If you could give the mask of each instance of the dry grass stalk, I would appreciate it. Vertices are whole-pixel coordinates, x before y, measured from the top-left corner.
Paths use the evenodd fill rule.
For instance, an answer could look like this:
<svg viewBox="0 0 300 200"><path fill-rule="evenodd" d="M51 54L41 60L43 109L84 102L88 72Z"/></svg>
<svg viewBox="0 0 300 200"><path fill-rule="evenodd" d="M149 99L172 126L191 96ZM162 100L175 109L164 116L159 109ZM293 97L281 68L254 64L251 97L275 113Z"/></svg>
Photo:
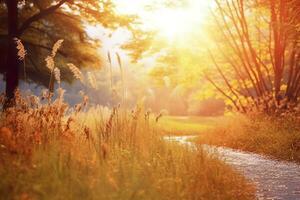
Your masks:
<svg viewBox="0 0 300 200"><path fill-rule="evenodd" d="M150 117L151 113L151 111L149 108L144 115L145 121L148 122L149 122Z"/></svg>
<svg viewBox="0 0 300 200"><path fill-rule="evenodd" d="M117 113L117 109L119 108L114 107L105 126L105 129L104 136L107 141L112 131L113 125L113 121Z"/></svg>
<svg viewBox="0 0 300 200"><path fill-rule="evenodd" d="M64 40L62 39L61 39L57 41L54 45L52 49L52 54L50 55L54 58L56 56L57 52L62 45L62 44Z"/></svg>
<svg viewBox="0 0 300 200"><path fill-rule="evenodd" d="M156 199L175 199L180 196L184 199L201 199L203 194L209 194L208 199L255 199L246 197L239 191L244 191L244 186L238 188L244 181L237 182L237 176L215 159L211 159L202 152L195 151L190 152L180 146L165 145L153 127L144 126L140 119L141 107L137 106L131 118L128 112L124 115L117 111L118 107L114 108L111 113L104 117L104 122L98 125L100 115L93 113L87 113L76 116L74 112L66 114L69 107L59 106L55 103L45 104L35 100L32 103L40 105L32 107L29 99L18 95L20 99L15 107L8 110L0 124L0 153L0 172L3 188L9 188L14 180L14 185L22 190L23 188L35 191L31 186L36 180L38 174L41 191L49 199L70 195L75 198L78 193L61 186L71 184L79 188L85 188L87 192L92 193L91 199L96 199L103 195L104 199L112 199L112 191L129 191L136 192L136 182L141 183L141 190L135 199L147 199L150 193ZM46 190L50 187L56 188L57 195L50 197ZM18 196L20 192L9 191L5 199L14 199L14 195ZM107 139L102 135L97 136L91 133L104 133L106 126L109 133ZM225 195L214 188L221 188L225 185L229 188ZM218 169L221 175L226 173L225 177L210 176ZM25 165L18 164L21 158L27 161ZM59 166L58 174L52 167ZM211 186L211 188L201 187L203 184ZM127 199L126 194L118 199ZM78 174L83 180L78 182ZM186 179L187 173L192 178ZM169 184L168 189L164 189L166 184ZM86 120L89 115L94 117ZM135 174L134 180L130 174ZM94 119L95 123L88 124ZM178 188L185 188L179 192ZM8 160L2 165L4 159ZM15 179L16 175L21 179ZM128 177L126 172L130 172ZM215 190L218 194L214 194Z"/></svg>
<svg viewBox="0 0 300 200"><path fill-rule="evenodd" d="M49 56L47 56L45 60L46 62L46 66L50 71L51 73L53 71L55 66L54 62L53 57Z"/></svg>
<svg viewBox="0 0 300 200"><path fill-rule="evenodd" d="M95 76L90 72L87 73L89 84L90 84L92 88L97 89L97 82Z"/></svg>
<svg viewBox="0 0 300 200"><path fill-rule="evenodd" d="M112 70L112 64L111 55L109 51L108 51L107 55L110 67L110 77L111 89L113 89L113 85Z"/></svg>
<svg viewBox="0 0 300 200"><path fill-rule="evenodd" d="M53 46L51 53L51 55L46 57L45 62L46 60L46 67L50 70L51 74L50 75L49 85L48 89L53 92L54 88L53 74L55 76L54 72L55 68L54 57L55 57L57 52L61 46L63 42L62 38L61 40L58 40Z"/></svg>
<svg viewBox="0 0 300 200"><path fill-rule="evenodd" d="M82 83L83 81L83 77L82 73L79 68L74 65L75 64L69 63L67 65L73 74L75 78L81 81Z"/></svg>
<svg viewBox="0 0 300 200"><path fill-rule="evenodd" d="M27 50L26 52L25 48L20 39L16 38L14 38L14 40L17 45L17 47L16 47L18 51L18 54L17 52L19 59L20 60L24 60L26 55L27 55Z"/></svg>
<svg viewBox="0 0 300 200"><path fill-rule="evenodd" d="M159 114L155 117L155 121L158 122L163 116L166 112L165 110L161 110Z"/></svg>
<svg viewBox="0 0 300 200"><path fill-rule="evenodd" d="M56 67L55 66L54 72L54 76L59 85L60 88L61 80L61 75L60 70Z"/></svg>
<svg viewBox="0 0 300 200"><path fill-rule="evenodd" d="M24 72L24 78L26 82L26 70L25 61L25 57L27 54L27 52L21 40L17 38L14 38L14 40L17 45L17 47L16 47L18 51L17 53L18 57L19 60L23 61L24 69L23 68Z"/></svg>
<svg viewBox="0 0 300 200"><path fill-rule="evenodd" d="M125 100L125 88L124 73L122 63L121 57L120 56L118 52L116 52L116 55L120 71L122 84L122 94L123 104Z"/></svg>

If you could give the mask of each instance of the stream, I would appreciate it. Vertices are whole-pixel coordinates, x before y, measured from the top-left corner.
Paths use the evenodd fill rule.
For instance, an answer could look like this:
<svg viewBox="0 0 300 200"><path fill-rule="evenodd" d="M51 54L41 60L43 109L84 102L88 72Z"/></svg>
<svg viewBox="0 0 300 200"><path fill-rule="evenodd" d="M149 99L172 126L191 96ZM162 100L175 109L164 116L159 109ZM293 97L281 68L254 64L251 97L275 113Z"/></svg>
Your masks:
<svg viewBox="0 0 300 200"><path fill-rule="evenodd" d="M257 154L245 152L223 147L218 147L206 145L202 145L205 151L212 153L217 153L224 161L235 169L242 173L247 179L251 181L256 185L257 189L256 195L258 199L287 200L300 200L300 165L292 162L274 160L265 156L262 156ZM163 139L172 142L176 142L180 144L188 146L190 148L194 148L195 144L189 140L196 138L198 136L168 136Z"/></svg>

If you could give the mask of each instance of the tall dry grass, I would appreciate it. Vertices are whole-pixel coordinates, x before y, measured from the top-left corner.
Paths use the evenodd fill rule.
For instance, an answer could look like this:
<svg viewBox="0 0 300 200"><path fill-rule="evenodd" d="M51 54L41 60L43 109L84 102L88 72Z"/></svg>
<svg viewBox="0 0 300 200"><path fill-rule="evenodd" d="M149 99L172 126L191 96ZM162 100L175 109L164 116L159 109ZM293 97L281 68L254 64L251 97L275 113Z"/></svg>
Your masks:
<svg viewBox="0 0 300 200"><path fill-rule="evenodd" d="M208 130L199 136L199 143L207 143L220 146L225 146L266 155L274 158L300 162L300 137L299 130L300 132L299 119L293 114L286 114L285 116L280 118L261 115L251 115L253 116L238 115L225 118L219 121L215 128Z"/></svg>
<svg viewBox="0 0 300 200"><path fill-rule="evenodd" d="M87 108L88 98L82 91L82 102L73 107L69 107L63 100L64 90L59 87L56 99L50 90L44 90L40 96L23 96L16 90L16 104L0 114L0 199L101 199L105 200L114 199L122 200L129 199L181 199L254 199L253 189L242 177L212 155L208 155L200 149L192 152L188 149L162 140L162 134L156 126L156 119L149 111L145 111L142 105L138 105L131 113L118 106L111 109L99 106Z"/></svg>
<svg viewBox="0 0 300 200"><path fill-rule="evenodd" d="M49 100L33 96L29 97L18 97L18 105L1 114L0 135L1 146L0 189L0 198L5 199L23 198L34 199L154 199L253 199L252 189L243 178L215 157L207 154L200 149L194 152L174 144L165 143L155 126L155 120L153 116L145 119L143 107L139 106L130 114L118 107L111 109L103 107L94 107L83 113L76 108L72 113L65 103L57 100Z"/></svg>
<svg viewBox="0 0 300 200"><path fill-rule="evenodd" d="M22 42L19 38L14 38L15 44L16 42L16 47L18 51L17 55L18 55L19 60L23 62L23 71L24 79L26 82L27 77L26 76L26 71L25 58L27 54L27 52Z"/></svg>

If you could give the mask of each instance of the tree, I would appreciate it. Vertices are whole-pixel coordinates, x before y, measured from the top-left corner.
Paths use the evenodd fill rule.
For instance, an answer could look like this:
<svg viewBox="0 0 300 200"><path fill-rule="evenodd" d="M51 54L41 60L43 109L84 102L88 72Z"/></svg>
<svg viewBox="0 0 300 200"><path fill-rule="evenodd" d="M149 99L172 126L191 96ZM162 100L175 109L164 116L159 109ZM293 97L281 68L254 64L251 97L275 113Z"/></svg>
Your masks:
<svg viewBox="0 0 300 200"><path fill-rule="evenodd" d="M224 87L217 83L210 75L206 74L207 80L213 84L227 98L229 98L238 110L246 111L246 104L251 104L258 108L270 113L279 110L276 108L283 108L294 107L299 103L298 98L300 94L300 32L299 27L300 21L299 14L300 2L295 0L254 0L245 2L244 0L227 0L223 1L215 0L216 4L216 12L212 13L220 35L215 35L217 39L216 44L219 54L210 54L220 80L222 80ZM228 65L234 74L228 74L223 68Z"/></svg>
<svg viewBox="0 0 300 200"><path fill-rule="evenodd" d="M1 62L1 71L5 72L6 86L6 97L10 102L14 97L14 92L18 86L20 70L20 62L18 61L16 45L13 38L20 38L28 51L28 55L25 62L28 77L32 80L46 85L45 77L49 75L48 71L42 67L44 65L44 58L51 50L53 43L59 39L64 39L64 43L63 47L58 53L58 62L60 65L60 60L64 59L79 65L92 65L98 67L100 66L100 57L97 52L97 42L91 40L85 30L85 24L101 24L105 27L114 28L121 26L130 26L134 19L133 17L117 15L114 11L114 6L111 1L99 0L87 0L83 1L75 0L27 0L23 1L17 0L2 0L0 3L0 22ZM61 69L63 73L67 71L63 66Z"/></svg>

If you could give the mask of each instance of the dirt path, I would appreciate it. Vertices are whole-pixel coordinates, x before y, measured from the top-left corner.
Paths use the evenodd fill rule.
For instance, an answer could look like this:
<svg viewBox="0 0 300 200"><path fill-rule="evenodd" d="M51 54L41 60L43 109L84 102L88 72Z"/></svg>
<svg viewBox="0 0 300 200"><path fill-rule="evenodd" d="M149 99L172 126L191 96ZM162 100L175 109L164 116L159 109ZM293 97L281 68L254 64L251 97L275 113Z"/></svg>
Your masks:
<svg viewBox="0 0 300 200"><path fill-rule="evenodd" d="M281 199L288 200L300 200L300 165L292 162L279 161L275 160L256 154L240 151L235 150L228 148L219 147L215 147L207 145L203 145L203 148L210 153L215 153L219 154L223 160L237 170L243 173L245 177L255 183L257 187L257 199L272 199L277 200ZM180 143L180 144L189 146L191 148L195 147L194 143L189 141L197 136L172 136L170 137L165 137L166 140Z"/></svg>

